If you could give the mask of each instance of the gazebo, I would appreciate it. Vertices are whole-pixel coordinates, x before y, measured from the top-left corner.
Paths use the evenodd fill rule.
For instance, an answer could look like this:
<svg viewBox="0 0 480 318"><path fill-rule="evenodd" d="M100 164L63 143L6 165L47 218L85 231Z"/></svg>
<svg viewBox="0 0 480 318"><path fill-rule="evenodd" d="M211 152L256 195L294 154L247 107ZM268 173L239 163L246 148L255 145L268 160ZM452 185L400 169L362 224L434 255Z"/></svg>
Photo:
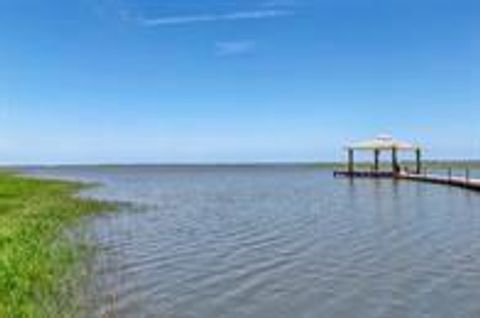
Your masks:
<svg viewBox="0 0 480 318"><path fill-rule="evenodd" d="M413 143L397 140L388 135L380 135L373 139L357 142L351 144L345 147L348 153L348 166L346 174L353 177L356 173L354 169L355 159L354 160L355 151L372 151L374 156L374 164L371 176L379 176L383 173L380 172L380 153L386 151L391 153L392 167L392 173L390 174L396 175L400 173L400 168L398 160L398 152L403 151L411 151L415 153L416 159L416 167L415 172L420 175L422 167L422 150L420 146Z"/></svg>

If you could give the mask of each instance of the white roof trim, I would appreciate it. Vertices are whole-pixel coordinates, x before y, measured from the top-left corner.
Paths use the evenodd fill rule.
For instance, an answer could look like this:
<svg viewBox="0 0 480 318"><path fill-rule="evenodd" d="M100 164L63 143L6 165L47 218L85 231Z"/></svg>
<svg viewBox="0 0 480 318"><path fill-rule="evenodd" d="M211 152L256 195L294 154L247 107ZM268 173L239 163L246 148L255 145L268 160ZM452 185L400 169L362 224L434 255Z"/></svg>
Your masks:
<svg viewBox="0 0 480 318"><path fill-rule="evenodd" d="M401 150L415 150L420 149L420 146L416 144L397 140L392 137L388 135L380 135L373 139L357 142L351 144L346 147L347 149L360 150L390 150L394 149Z"/></svg>

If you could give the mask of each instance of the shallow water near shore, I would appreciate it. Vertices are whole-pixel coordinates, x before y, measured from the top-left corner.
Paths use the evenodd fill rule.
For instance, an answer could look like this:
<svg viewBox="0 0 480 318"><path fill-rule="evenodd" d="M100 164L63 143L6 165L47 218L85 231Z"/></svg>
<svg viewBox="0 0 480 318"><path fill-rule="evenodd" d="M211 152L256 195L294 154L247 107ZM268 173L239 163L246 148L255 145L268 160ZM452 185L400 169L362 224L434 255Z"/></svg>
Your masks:
<svg viewBox="0 0 480 318"><path fill-rule="evenodd" d="M88 284L88 317L98 317L112 309L117 317L233 318L242 317L265 318L317 317L342 318L373 317L426 318L477 318L480 314L480 193L456 188L405 181L333 179L331 171L301 166L214 167L132 166L128 167L70 167L25 169L26 173L102 183L102 186L88 190L85 195L103 199L133 202L132 210L96 217L89 221L88 234L98 246L98 252L91 265L92 279Z"/></svg>

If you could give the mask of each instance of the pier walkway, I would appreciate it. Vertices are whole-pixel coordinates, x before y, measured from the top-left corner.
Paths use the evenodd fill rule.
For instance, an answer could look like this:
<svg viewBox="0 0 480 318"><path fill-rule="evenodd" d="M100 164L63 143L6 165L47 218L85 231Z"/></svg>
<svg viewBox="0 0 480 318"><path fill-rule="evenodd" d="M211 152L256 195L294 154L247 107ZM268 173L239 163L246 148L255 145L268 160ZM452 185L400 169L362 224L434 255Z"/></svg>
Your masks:
<svg viewBox="0 0 480 318"><path fill-rule="evenodd" d="M467 176L446 176L435 174L420 174L403 172L397 173L386 171L334 171L334 177L359 178L385 178L409 180L414 181L458 187L478 191L480 191L480 179L476 178L471 178Z"/></svg>
<svg viewBox="0 0 480 318"><path fill-rule="evenodd" d="M462 177L454 176L443 176L432 174L415 174L401 173L394 177L402 179L423 182L459 187L473 190L480 191L480 179L476 179L467 177L466 176Z"/></svg>

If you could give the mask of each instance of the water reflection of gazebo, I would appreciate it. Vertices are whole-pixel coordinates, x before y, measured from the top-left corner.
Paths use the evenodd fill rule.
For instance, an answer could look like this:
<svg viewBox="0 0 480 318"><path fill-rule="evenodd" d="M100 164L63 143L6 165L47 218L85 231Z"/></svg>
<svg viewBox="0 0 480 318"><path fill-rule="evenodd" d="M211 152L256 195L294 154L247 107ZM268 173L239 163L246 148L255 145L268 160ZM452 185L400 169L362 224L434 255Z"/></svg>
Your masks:
<svg viewBox="0 0 480 318"><path fill-rule="evenodd" d="M357 176L360 177L385 177L398 175L401 169L399 165L398 156L398 152L410 151L415 153L416 159L416 163L415 172L420 175L422 167L422 150L420 146L416 144L408 142L397 140L387 135L381 135L373 139L357 142L348 145L346 148L348 155L347 171L338 171L334 174L353 177ZM367 171L355 170L355 151L360 151L362 152L369 151L373 152L374 165L372 170ZM387 152L391 153L391 171L380 171L380 157L382 152Z"/></svg>

